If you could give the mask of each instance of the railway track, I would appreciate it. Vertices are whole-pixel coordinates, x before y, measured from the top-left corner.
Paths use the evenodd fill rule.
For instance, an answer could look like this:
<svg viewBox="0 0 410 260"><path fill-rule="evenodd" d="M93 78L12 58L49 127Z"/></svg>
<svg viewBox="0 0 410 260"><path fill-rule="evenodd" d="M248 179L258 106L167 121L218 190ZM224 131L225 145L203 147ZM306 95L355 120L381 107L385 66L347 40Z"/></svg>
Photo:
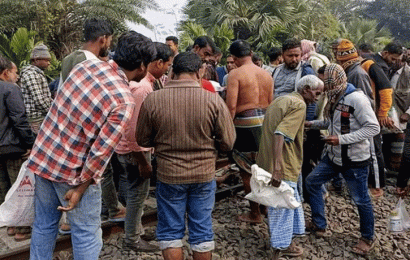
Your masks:
<svg viewBox="0 0 410 260"><path fill-rule="evenodd" d="M243 188L242 184L228 179L229 177L233 176L233 174L229 174L229 176L225 176L220 177L221 182L228 180L229 184L220 185L216 192L215 197L216 201L218 201L230 196L231 196L239 191ZM26 245L10 250L4 254L0 254L0 260L22 260L29 259L29 245ZM108 221L102 223L103 239L110 237L113 234L119 233L124 231L123 223L113 223ZM62 251L68 250L72 247L71 242L71 235L59 235L56 242L55 253ZM142 222L143 226L151 226L156 224L157 218L157 210L149 210L143 213ZM227 159L222 159L217 161L216 167L217 171L222 171L230 165L230 161ZM218 176L217 179L218 182Z"/></svg>

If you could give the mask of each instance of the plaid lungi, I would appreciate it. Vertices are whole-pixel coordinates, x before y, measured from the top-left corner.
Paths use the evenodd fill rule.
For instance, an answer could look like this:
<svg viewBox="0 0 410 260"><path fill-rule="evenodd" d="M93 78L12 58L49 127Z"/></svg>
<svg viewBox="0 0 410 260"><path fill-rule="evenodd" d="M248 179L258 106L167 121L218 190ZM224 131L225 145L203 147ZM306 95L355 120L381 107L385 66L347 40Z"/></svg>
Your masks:
<svg viewBox="0 0 410 260"><path fill-rule="evenodd" d="M292 241L293 236L299 235L303 235L305 232L305 225L304 214L302 206L298 207L300 208L292 209L278 208L268 207L268 217L270 236L270 242L271 246L275 249L285 249L289 247ZM294 194L297 201L301 203L301 199L297 187L297 183L288 181L284 181L288 184L293 188L295 192Z"/></svg>

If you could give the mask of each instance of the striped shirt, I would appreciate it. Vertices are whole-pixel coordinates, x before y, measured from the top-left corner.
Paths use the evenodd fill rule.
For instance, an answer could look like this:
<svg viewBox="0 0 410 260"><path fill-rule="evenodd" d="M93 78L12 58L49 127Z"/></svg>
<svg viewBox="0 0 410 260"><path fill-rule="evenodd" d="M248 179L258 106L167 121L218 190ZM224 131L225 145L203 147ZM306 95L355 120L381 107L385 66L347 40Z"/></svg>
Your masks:
<svg viewBox="0 0 410 260"><path fill-rule="evenodd" d="M236 136L232 119L226 105L219 95L212 93L201 88L197 81L190 80L177 80L168 82L164 89L154 92L147 96L141 108L138 120L137 131L137 143L144 147L154 147L158 162L157 177L160 181L169 184L180 184L201 183L211 181L215 176L215 165L218 151L230 151L233 146Z"/></svg>
<svg viewBox="0 0 410 260"><path fill-rule="evenodd" d="M92 179L97 183L101 180L101 176L121 137L121 133L124 127L128 122L134 109L134 101L129 89L128 80L125 74L114 61L106 62L95 60L89 60L75 66L57 94L48 114L45 118L28 160L28 169L46 179L57 182L64 182L70 185L77 185Z"/></svg>
<svg viewBox="0 0 410 260"><path fill-rule="evenodd" d="M39 68L33 65L28 65L22 69L20 75L21 89L23 96L26 109L27 116L29 121L41 119L45 117L51 105L52 101L51 94L48 85L47 79L43 71Z"/></svg>

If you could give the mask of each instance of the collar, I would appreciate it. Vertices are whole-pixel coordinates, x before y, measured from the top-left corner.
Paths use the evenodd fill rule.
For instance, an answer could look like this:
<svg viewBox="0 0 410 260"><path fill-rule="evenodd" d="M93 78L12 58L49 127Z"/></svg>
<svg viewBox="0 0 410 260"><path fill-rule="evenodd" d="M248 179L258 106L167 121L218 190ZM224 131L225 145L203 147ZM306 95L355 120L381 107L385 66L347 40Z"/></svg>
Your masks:
<svg viewBox="0 0 410 260"><path fill-rule="evenodd" d="M157 79L150 73L148 71L144 79L145 79L149 82L152 83Z"/></svg>
<svg viewBox="0 0 410 260"><path fill-rule="evenodd" d="M94 53L93 53L87 50L85 50L81 49L83 50L79 50L83 52L86 57L87 60L96 59L100 60L99 59Z"/></svg>
<svg viewBox="0 0 410 260"><path fill-rule="evenodd" d="M109 60L107 63L111 66L113 70L117 72L120 77L126 82L129 83L129 81L125 73L121 67L119 67L119 65L113 60ZM102 60L101 62L103 62Z"/></svg>
<svg viewBox="0 0 410 260"><path fill-rule="evenodd" d="M201 88L200 84L197 81L193 80L170 80L165 86L165 88Z"/></svg>

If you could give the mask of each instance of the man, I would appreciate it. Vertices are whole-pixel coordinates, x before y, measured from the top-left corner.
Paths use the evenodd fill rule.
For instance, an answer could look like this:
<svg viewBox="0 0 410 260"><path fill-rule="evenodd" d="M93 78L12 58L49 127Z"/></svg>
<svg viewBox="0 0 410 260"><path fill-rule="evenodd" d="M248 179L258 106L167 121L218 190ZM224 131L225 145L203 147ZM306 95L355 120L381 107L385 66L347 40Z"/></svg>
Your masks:
<svg viewBox="0 0 410 260"><path fill-rule="evenodd" d="M153 85L156 79L161 78L168 70L173 61L173 52L168 46L162 43L154 43L156 50L156 56L152 62L147 66L147 76L137 84L134 80L130 82L130 88L134 98L135 106L130 122L123 131L123 135L118 145L115 149L115 155L121 166L122 174L125 174L127 181L127 192L126 201L127 209L125 219L125 236L123 244L123 249L133 250L137 252L146 252L160 250L157 246L150 245L139 236L143 233L141 222L143 210L143 201L147 198L150 184L150 177L152 172L150 159L152 150L151 148L141 148L136 141L136 127L138 116L142 103L148 94L153 93Z"/></svg>
<svg viewBox="0 0 410 260"><path fill-rule="evenodd" d="M269 60L269 65L267 66L262 67L269 72L272 75L274 69L279 65L283 63L282 50L281 48L277 47L273 47L268 54Z"/></svg>
<svg viewBox="0 0 410 260"><path fill-rule="evenodd" d="M174 79L168 83L163 90L155 91L148 96L142 105L138 119L136 139L139 145L145 147L154 147L158 161L156 194L158 215L157 238L165 260L182 260L184 256L182 248L182 239L185 234L185 216L188 216L189 241L193 254L193 260L211 260L211 252L214 248L211 213L214 205L216 185L215 178L215 171L216 155L218 151L226 152L232 149L235 138L235 131L226 106L219 96L202 89L198 83L200 79L199 75L202 64L201 59L195 54L191 52L184 52L175 57L173 64Z"/></svg>
<svg viewBox="0 0 410 260"><path fill-rule="evenodd" d="M344 69L347 76L347 82L352 84L357 88L362 90L372 103L373 108L378 118L379 122L382 127L392 127L392 121L388 116L388 112L392 105L392 93L393 91L389 80L383 70L376 63L371 60L364 60L359 55L353 43L346 39L341 39L341 40L337 47L336 58L338 62L342 67ZM369 185L372 186L370 190L375 198L383 195L383 189L385 185L385 165L382 150L382 139L381 134L377 134L373 139L371 144L372 154L372 163L370 167Z"/></svg>
<svg viewBox="0 0 410 260"><path fill-rule="evenodd" d="M84 38L85 42L80 50L75 51L69 55L64 58L61 64L60 85L61 86L67 78L73 67L78 64L86 60L96 59L108 57L109 51L110 45L111 47L112 36L114 32L112 27L110 23L106 20L97 19L93 18L85 21L83 31Z"/></svg>
<svg viewBox="0 0 410 260"><path fill-rule="evenodd" d="M226 65L222 67L218 67L216 70L218 75L219 82L221 86L226 86L227 80L227 76L231 70L235 69L236 67L234 60L232 56L233 55L228 55L226 59Z"/></svg>
<svg viewBox="0 0 410 260"><path fill-rule="evenodd" d="M370 55L366 58L372 59L382 68L386 75L390 80L394 73L394 72L391 67L396 63L401 61L403 53L403 49L401 45L395 42L390 42L392 43L387 44L382 51L375 54Z"/></svg>
<svg viewBox="0 0 410 260"><path fill-rule="evenodd" d="M209 63L214 57L214 53L217 47L216 46L213 40L207 36L201 36L197 38L196 38L194 42L193 47L191 51L199 55L203 62Z"/></svg>
<svg viewBox="0 0 410 260"><path fill-rule="evenodd" d="M299 80L297 84L298 91L293 93L276 98L268 108L264 120L260 147L257 160L256 161L259 166L272 174L272 185L276 187L280 186L281 180L290 185L295 190L295 197L297 201L301 202L297 187L297 183L301 169L302 164L304 124L306 112L306 104L316 102L323 90L323 83L320 79L313 75L307 75ZM279 254L286 255L299 256L303 254L302 248L295 246L292 242L292 237L296 235L302 235L305 233L303 208L301 207L293 210L289 209L276 209L269 206L268 211L269 228L271 239L271 245L274 250L273 260L279 259Z"/></svg>
<svg viewBox="0 0 410 260"><path fill-rule="evenodd" d="M173 36L168 36L166 39L166 40L165 44L170 47L173 52L173 55L174 57L178 55L179 54L178 45L179 41L177 37Z"/></svg>
<svg viewBox="0 0 410 260"><path fill-rule="evenodd" d="M275 97L277 97L291 93L296 90L296 84L299 79L304 76L310 74L315 76L315 73L310 65L306 63L301 63L301 56L302 52L301 47L301 42L293 38L285 40L282 46L282 55L284 63L276 67L273 72L274 85L275 93Z"/></svg>
<svg viewBox="0 0 410 260"><path fill-rule="evenodd" d="M101 209L101 175L109 161L114 150L120 139L122 130L128 123L135 105L129 89L128 80L140 81L146 74L146 67L155 54L151 41L143 35L131 31L123 34L119 39L115 54L112 61L107 62L96 60L88 60L75 66L58 93L40 131L28 160L28 170L33 172L36 177L35 188L35 216L30 253L30 259L51 259L58 230L58 222L61 216L61 211L67 212L67 216L71 226L72 234L73 254L75 259L98 259L102 244L102 237L100 213Z"/></svg>
<svg viewBox="0 0 410 260"><path fill-rule="evenodd" d="M50 65L51 56L47 48L43 43L33 48L30 58L31 63L23 68L20 73L21 90L22 92L26 109L27 117L33 132L37 134L42 123L51 105L52 101L51 94L48 85L47 79L43 71Z"/></svg>
<svg viewBox="0 0 410 260"><path fill-rule="evenodd" d="M252 62L259 67L261 67L262 68L264 64L263 65L263 61L262 59L258 53L253 53L252 58Z"/></svg>
<svg viewBox="0 0 410 260"><path fill-rule="evenodd" d="M370 149L370 138L379 133L380 127L369 100L362 91L358 90L351 84L347 82L347 78L343 68L336 64L330 64L325 67L323 78L325 89L329 100L325 109L325 121L306 122L305 126L316 128L328 128L330 135L325 137L326 144L323 158L306 179L306 185L309 195L309 202L312 213L312 222L306 224L306 229L319 237L326 235L326 221L324 209L324 200L321 186L340 173L346 181L353 200L357 204L360 220L360 227L361 237L352 251L358 254L367 255L374 245L375 240L374 233L374 218L371 200L367 188L368 167L371 156Z"/></svg>
<svg viewBox="0 0 410 260"><path fill-rule="evenodd" d="M302 55L301 59L308 62L312 67L312 68L315 72L317 74L318 69L323 66L330 63L329 59L324 55L320 54L316 52L317 44L315 41L312 41L304 39L301 42Z"/></svg>
<svg viewBox="0 0 410 260"><path fill-rule="evenodd" d="M230 72L228 76L228 80L226 96L226 103L230 113L234 121L237 137L234 148L236 150L248 157L253 163L259 148L260 138L263 120L266 109L273 99L273 84L272 77L263 69L259 67L252 62L252 53L250 44L243 40L236 40L230 47L230 52L234 59L235 64L238 68ZM259 223L262 221L258 204L250 201L251 213L239 216L239 220L248 222ZM246 194L250 192L250 180L251 174L242 169L241 174Z"/></svg>
<svg viewBox="0 0 410 260"><path fill-rule="evenodd" d="M22 164L29 154L35 138L27 119L23 98L20 90L16 83L18 80L17 68L15 64L4 57L0 56L0 121L0 200L0 204L3 203L7 192L11 187L17 178ZM20 227L7 227L7 234L14 237L15 241L22 241L30 238L31 234L31 226L22 226Z"/></svg>
<svg viewBox="0 0 410 260"><path fill-rule="evenodd" d="M358 51L359 55L364 58L367 58L368 56L373 54L373 46L371 44L367 43L364 43L360 45Z"/></svg>

